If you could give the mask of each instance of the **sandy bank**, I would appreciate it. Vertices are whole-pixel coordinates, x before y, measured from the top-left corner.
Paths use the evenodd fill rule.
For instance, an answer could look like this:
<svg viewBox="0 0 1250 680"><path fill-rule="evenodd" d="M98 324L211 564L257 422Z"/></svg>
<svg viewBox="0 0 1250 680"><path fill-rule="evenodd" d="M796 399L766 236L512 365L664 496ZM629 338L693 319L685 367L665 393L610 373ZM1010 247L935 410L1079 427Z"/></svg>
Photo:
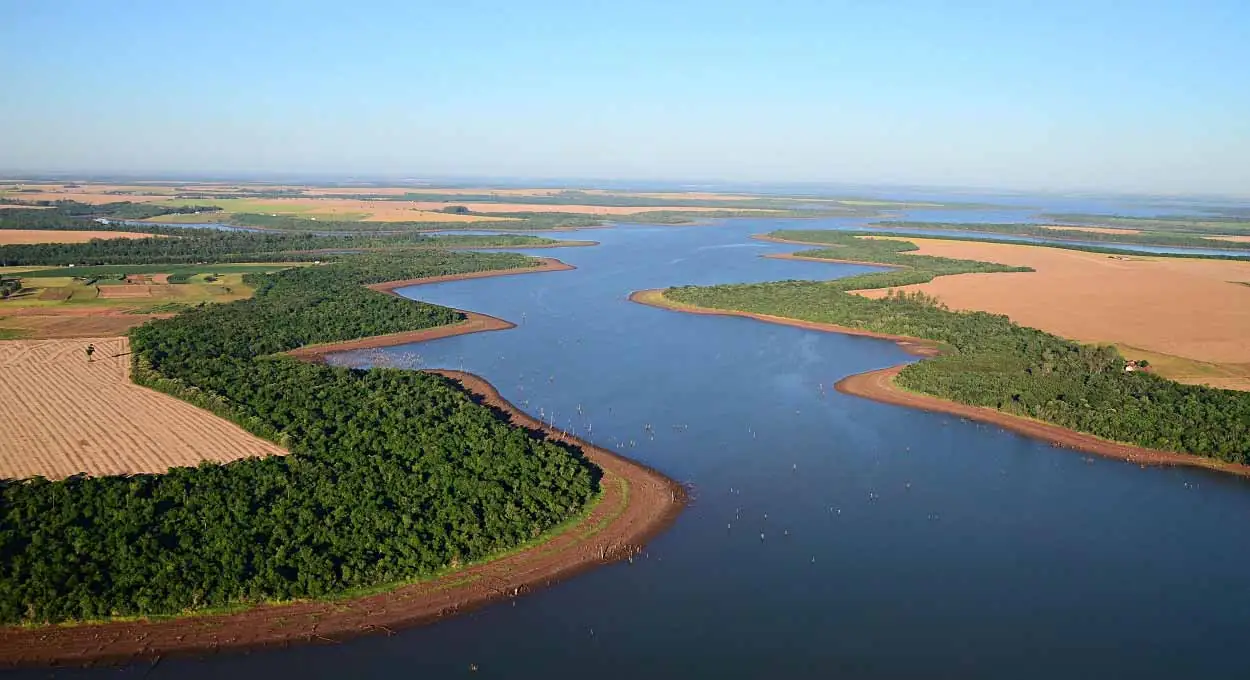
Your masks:
<svg viewBox="0 0 1250 680"><path fill-rule="evenodd" d="M346 638L375 633L394 634L394 629L431 622L498 600L514 598L596 566L620 560L640 552L645 543L670 525L687 502L683 487L651 469L541 423L502 398L488 382L467 372L429 371L459 382L475 401L493 408L505 419L535 436L563 442L579 449L602 473L600 498L582 518L540 543L421 583L398 586L383 593L353 598L260 605L235 613L79 625L0 628L0 667L116 663L181 654L214 653L223 650L307 643L336 643ZM507 321L470 313L470 319L453 326L297 350L305 358L318 361L331 351L416 341L410 338L425 332L424 339L512 327ZM454 280L573 269L557 260L545 260L541 267L423 278L379 284L370 287L388 292L406 286Z"/></svg>
<svg viewBox="0 0 1250 680"><path fill-rule="evenodd" d="M835 385L839 392L895 405L948 414L995 425L1037 439L1047 441L1056 446L1128 461L1144 465L1193 466L1250 477L1250 466L1224 462L1196 455L1156 450L1112 441L1029 418L1009 414L987 407L970 406L901 388L893 381L904 366L896 366L845 377Z"/></svg>

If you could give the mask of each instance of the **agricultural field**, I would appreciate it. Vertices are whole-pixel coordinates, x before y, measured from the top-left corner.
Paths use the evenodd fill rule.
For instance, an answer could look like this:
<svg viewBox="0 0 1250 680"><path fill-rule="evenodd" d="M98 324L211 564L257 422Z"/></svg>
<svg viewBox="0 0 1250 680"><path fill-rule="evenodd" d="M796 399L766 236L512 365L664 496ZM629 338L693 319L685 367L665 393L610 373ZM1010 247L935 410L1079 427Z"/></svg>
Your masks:
<svg viewBox="0 0 1250 680"><path fill-rule="evenodd" d="M1043 247L906 237L919 247L917 254L1029 267L1035 272L1009 274L967 274L937 278L931 282L895 289L933 295L953 309L986 311L1008 315L1015 322L1079 341L1115 344L1131 359L1148 359L1160 375L1184 382L1236 389L1250 389L1250 285L1250 262L1179 258L1127 257ZM884 297L887 289L860 292L866 297Z"/></svg>
<svg viewBox="0 0 1250 680"><path fill-rule="evenodd" d="M242 281L246 273L271 271L297 265L292 263L260 263L254 264L186 265L149 265L43 268L10 268L0 273L21 279L22 291L0 301L0 332L9 337L38 338L74 338L121 334L154 318L160 318L203 303L222 303L251 297L253 290Z"/></svg>
<svg viewBox="0 0 1250 680"><path fill-rule="evenodd" d="M38 475L56 479L83 472L94 475L163 472L173 466L193 466L205 460L223 462L248 457L284 454L280 448L248 433L233 424L181 400L131 383L128 340L115 337L68 340L0 340L0 388L10 397L0 402L0 473L2 478L23 478ZM89 343L96 350L90 362L84 352Z"/></svg>
<svg viewBox="0 0 1250 680"><path fill-rule="evenodd" d="M96 231L0 229L0 246L7 245L54 243L85 243L95 239L131 239L154 238L153 234L133 232L115 231Z"/></svg>

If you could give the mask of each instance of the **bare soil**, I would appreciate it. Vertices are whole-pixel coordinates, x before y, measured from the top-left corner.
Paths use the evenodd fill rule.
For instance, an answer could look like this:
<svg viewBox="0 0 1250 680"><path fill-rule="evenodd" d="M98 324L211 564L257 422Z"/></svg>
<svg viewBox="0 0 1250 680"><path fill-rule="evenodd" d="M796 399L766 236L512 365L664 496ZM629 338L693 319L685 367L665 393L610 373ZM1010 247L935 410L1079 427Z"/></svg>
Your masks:
<svg viewBox="0 0 1250 680"><path fill-rule="evenodd" d="M0 245L55 243L84 243L94 239L131 239L152 238L156 235L133 232L107 231L71 231L49 230L16 230L2 229L0 233Z"/></svg>
<svg viewBox="0 0 1250 680"><path fill-rule="evenodd" d="M0 391L8 396L0 404L0 478L24 478L37 475L59 478L78 473L103 475L163 472L174 466L196 465L203 461L225 462L246 457L284 454L283 450L242 430L238 426L178 399L135 385L130 380L130 358L127 338L101 337L72 340L17 340L0 342ZM85 349L89 343L97 348L92 361L88 362Z"/></svg>
<svg viewBox="0 0 1250 680"><path fill-rule="evenodd" d="M1082 342L1124 344L1152 352L1217 364L1250 364L1250 284L1250 262L1180 258L1122 257L1045 247L953 241L905 237L920 247L918 254L985 261L1035 268L1031 273L965 274L938 278L929 283L901 288L906 291L919 290L935 296L954 309L985 311L1009 315L1013 321ZM888 289L860 291L866 297L883 297Z"/></svg>

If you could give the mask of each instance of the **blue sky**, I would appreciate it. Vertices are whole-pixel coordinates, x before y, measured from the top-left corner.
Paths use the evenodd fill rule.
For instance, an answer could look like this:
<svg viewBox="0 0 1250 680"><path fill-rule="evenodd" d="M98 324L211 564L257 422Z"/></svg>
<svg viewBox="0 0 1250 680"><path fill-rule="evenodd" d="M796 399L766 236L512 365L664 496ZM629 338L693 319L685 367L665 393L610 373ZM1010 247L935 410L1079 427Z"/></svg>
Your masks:
<svg viewBox="0 0 1250 680"><path fill-rule="evenodd" d="M770 0L766 2L489 2L470 0L383 2L0 0L0 169L159 172L280 172L422 176L451 175L901 183L1022 188L1250 194L1250 3L1243 0L1036 2Z"/></svg>

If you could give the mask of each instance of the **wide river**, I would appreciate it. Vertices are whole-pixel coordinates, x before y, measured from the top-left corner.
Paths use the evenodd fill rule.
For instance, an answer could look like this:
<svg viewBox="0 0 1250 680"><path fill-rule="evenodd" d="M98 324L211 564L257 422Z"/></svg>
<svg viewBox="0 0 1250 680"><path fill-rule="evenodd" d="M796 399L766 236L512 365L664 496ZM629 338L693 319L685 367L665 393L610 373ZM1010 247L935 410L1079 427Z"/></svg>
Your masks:
<svg viewBox="0 0 1250 680"><path fill-rule="evenodd" d="M497 316L520 324L516 329L336 356L337 364L461 368L482 375L517 405L692 485L692 503L672 527L631 562L602 567L532 594L433 625L326 646L305 646L91 671L64 671L63 676L198 678L583 677L788 678L1103 678L1250 677L1250 658L1241 646L1250 620L1250 482L1197 470L1155 469L1075 453L987 426L841 395L831 385L847 375L914 359L889 342L808 331L744 319L686 315L629 303L632 290L674 285L839 277L872 270L866 267L764 259L760 255L800 249L748 239L780 226L771 220L736 220L698 227L626 226L580 233L601 246L535 251L576 265L576 271L463 281L402 290L411 297Z"/></svg>

